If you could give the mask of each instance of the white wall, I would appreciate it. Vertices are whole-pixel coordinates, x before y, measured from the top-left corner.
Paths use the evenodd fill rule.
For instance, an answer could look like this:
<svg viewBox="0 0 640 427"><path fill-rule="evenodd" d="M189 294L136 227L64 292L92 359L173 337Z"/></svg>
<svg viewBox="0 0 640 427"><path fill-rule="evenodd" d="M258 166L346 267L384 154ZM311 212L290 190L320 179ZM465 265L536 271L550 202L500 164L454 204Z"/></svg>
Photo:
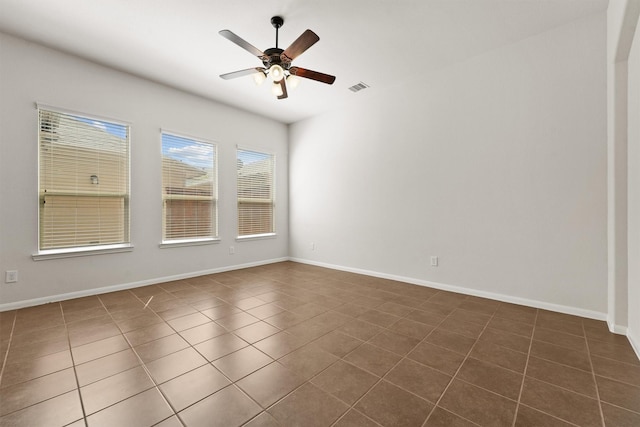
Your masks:
<svg viewBox="0 0 640 427"><path fill-rule="evenodd" d="M47 300L56 297L89 293L98 288L141 284L178 276L285 258L288 254L288 217L287 126L268 119L247 113L5 35L0 34L0 271L19 270L19 282L15 284L0 283L0 310ZM131 126L131 240L135 247L132 252L89 256L57 260L33 261L31 257L37 250L38 185L37 180L37 119L36 102L83 113L129 122ZM220 244L164 249L159 248L161 237L161 190L160 128L218 142ZM266 148L277 155L277 238L236 242L235 175L236 171L235 144L251 148ZM229 255L229 248L235 245L235 255Z"/></svg>
<svg viewBox="0 0 640 427"><path fill-rule="evenodd" d="M640 22L636 21L636 30L628 61L628 192L628 317L628 335L640 356L640 32L637 27Z"/></svg>
<svg viewBox="0 0 640 427"><path fill-rule="evenodd" d="M290 126L290 255L298 260L404 278L419 283L462 287L466 291L605 319L607 309L606 16L598 14L449 67L420 81L403 82L389 90L372 88L354 95L352 103L323 115ZM429 267L430 255L440 256L439 267Z"/></svg>

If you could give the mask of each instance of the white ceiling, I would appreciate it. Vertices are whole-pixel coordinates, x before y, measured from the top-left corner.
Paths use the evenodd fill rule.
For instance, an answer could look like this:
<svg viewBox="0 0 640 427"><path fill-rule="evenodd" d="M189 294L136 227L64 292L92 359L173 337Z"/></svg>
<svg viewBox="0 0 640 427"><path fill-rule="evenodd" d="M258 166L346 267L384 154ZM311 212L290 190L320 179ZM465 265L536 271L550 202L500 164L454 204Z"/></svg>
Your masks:
<svg viewBox="0 0 640 427"><path fill-rule="evenodd" d="M323 112L357 95L347 89L362 80L374 90L396 84L398 80L418 75L548 30L563 24L606 9L608 0L252 0L0 0L0 31L43 44L125 71L287 123L291 123ZM305 79L285 100L277 100L271 93L267 84L256 88L250 76L226 81L219 78L220 74L261 65L257 58L219 35L218 30L229 29L263 51L275 45L275 31L269 22L273 15L281 15L286 22L280 30L280 48L285 48L308 27L319 35L320 41L293 61L294 65L338 76L332 86Z"/></svg>

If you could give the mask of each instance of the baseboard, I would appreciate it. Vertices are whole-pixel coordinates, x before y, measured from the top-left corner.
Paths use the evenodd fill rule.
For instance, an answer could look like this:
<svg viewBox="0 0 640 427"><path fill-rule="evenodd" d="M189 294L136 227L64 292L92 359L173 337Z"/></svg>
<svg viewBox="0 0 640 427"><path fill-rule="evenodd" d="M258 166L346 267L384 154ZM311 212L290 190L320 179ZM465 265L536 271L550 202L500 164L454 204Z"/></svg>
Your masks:
<svg viewBox="0 0 640 427"><path fill-rule="evenodd" d="M604 313L568 306L506 295L453 285L434 282L408 277L389 274L374 271L348 267L292 257L291 261L365 275L392 280L448 291L495 300L563 313L592 319L606 321L608 316Z"/></svg>
<svg viewBox="0 0 640 427"><path fill-rule="evenodd" d="M77 298L136 288L144 286L178 280L186 279L199 276L224 272L270 264L279 262L288 261L288 257L280 258L222 267L206 270L156 278L98 288L94 288L85 290L55 295L10 303L0 304L0 312L34 306Z"/></svg>
<svg viewBox="0 0 640 427"><path fill-rule="evenodd" d="M607 318L607 324L610 331L610 332L623 335L627 335L629 329L625 326L618 325L612 322L610 318Z"/></svg>
<svg viewBox="0 0 640 427"><path fill-rule="evenodd" d="M160 283L235 270L286 261L290 261L376 277L408 283L442 290L449 291L506 302L599 320L607 321L607 314L594 311L540 301L483 291L475 289L423 280L414 278L343 266L292 257L280 258L222 267L218 268L162 277L92 289L91 289L4 304L0 304L0 312L12 310L71 299L130 289ZM632 339L626 328L608 324L612 332L625 335ZM639 348L637 341L633 346L637 353Z"/></svg>

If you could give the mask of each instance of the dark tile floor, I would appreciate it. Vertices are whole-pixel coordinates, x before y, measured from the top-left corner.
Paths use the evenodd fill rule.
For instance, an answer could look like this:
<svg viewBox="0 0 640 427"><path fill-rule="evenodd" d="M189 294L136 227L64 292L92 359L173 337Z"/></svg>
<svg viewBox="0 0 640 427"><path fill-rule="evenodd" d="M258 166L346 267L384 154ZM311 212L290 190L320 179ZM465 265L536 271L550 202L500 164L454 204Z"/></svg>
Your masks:
<svg viewBox="0 0 640 427"><path fill-rule="evenodd" d="M359 275L287 262L0 313L0 355L3 362L0 383L0 426L252 426L582 426L640 426L640 362L625 337L611 334L603 322Z"/></svg>

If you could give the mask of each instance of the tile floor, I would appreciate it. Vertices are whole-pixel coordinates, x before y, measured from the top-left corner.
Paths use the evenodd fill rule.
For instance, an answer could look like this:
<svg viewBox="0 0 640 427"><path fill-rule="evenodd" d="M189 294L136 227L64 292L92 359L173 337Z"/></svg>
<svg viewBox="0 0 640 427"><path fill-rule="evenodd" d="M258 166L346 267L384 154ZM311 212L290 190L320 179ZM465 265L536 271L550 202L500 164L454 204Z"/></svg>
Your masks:
<svg viewBox="0 0 640 427"><path fill-rule="evenodd" d="M477 426L640 426L640 362L625 337L610 334L603 322L349 273L287 262L0 313L0 352L3 362L0 384L0 426L252 426Z"/></svg>

